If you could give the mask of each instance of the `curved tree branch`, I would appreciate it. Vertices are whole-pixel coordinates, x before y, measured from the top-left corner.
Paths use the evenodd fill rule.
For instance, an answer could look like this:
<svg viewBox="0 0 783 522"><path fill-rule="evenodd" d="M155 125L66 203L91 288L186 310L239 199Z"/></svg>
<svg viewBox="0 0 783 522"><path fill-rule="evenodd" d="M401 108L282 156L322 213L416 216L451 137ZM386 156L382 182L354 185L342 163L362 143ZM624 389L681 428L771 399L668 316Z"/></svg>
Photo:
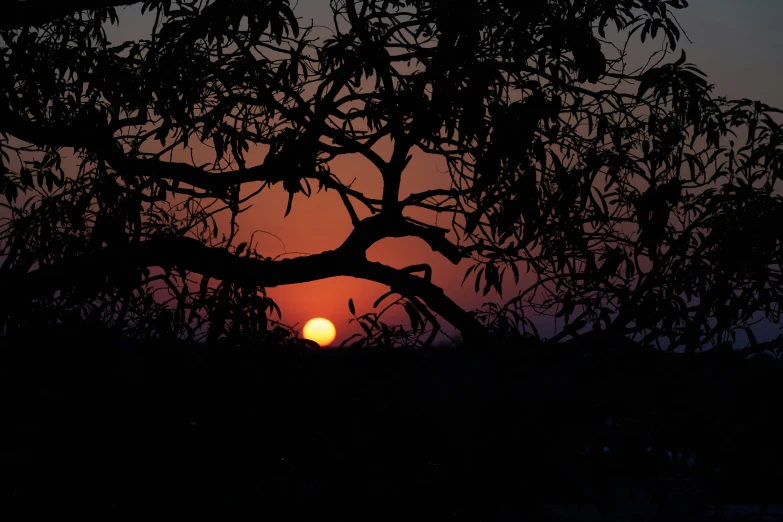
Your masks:
<svg viewBox="0 0 783 522"><path fill-rule="evenodd" d="M335 250L291 259L273 260L241 257L222 249L208 247L195 239L179 237L158 238L114 248L108 247L94 253L73 257L52 266L43 267L26 274L10 274L0 283L10 297L3 305L12 307L15 301L47 297L78 282L100 281L107 277L120 277L136 269L154 267L169 268L176 267L216 279L250 284L266 288L313 281L339 276L348 276L376 282L389 286L392 291L421 299L428 306L447 321L460 330L466 341L474 342L482 336L483 328L473 315L465 311L455 303L438 287L427 280L383 264L367 260L362 253L343 246Z"/></svg>

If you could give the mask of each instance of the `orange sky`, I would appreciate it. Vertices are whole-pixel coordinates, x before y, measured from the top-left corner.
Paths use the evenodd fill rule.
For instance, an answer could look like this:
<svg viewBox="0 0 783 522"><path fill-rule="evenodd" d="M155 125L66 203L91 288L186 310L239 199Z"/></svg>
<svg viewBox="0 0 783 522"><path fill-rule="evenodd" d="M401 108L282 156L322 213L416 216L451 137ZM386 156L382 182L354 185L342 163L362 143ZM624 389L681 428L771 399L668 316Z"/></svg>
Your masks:
<svg viewBox="0 0 783 522"><path fill-rule="evenodd" d="M246 239L253 230L260 229L278 236L285 244L286 251L311 254L337 248L350 232L352 228L349 217L335 191L315 193L309 198L301 194L296 195L290 215L283 219L288 196L279 184L253 199L253 208L241 215L242 240ZM287 324L299 323L299 329L310 317L321 316L330 319L337 326L338 334L334 344L360 330L357 326L348 324L351 317L347 304L352 297L358 314L372 311L372 303L389 289L377 283L346 277L339 277L315 282L270 289L268 294L277 301L283 312L283 322ZM391 238L379 242L368 251L368 258L398 268L427 262L433 269L433 282L445 289L450 297L465 308L471 309L481 304L485 298L475 294L471 279L462 288L459 284L471 262L466 260L456 267L433 251L418 238ZM404 175L401 190L401 197L432 188L448 186L449 178L444 166L437 159L420 153L415 155ZM332 170L344 181L349 182L356 178L353 188L364 191L369 197L380 197L380 176L376 169L365 160L355 157L343 157L331 163ZM259 249L264 255L273 256L284 253L282 242L270 235L260 234L255 237L259 242ZM428 223L435 223L435 216L422 213L414 217ZM388 316L398 322L404 319L404 311ZM439 225L447 226L449 216L440 216ZM248 165L262 160L248 156ZM444 330L453 335L454 330L444 323ZM509 293L514 290L507 285Z"/></svg>

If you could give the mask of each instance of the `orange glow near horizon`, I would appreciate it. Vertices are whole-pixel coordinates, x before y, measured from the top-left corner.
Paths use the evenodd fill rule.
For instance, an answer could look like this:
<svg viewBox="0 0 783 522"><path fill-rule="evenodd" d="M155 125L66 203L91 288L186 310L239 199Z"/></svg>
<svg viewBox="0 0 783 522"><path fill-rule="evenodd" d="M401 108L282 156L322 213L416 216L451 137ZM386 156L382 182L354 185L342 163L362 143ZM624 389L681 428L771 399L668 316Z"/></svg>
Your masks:
<svg viewBox="0 0 783 522"><path fill-rule="evenodd" d="M247 201L253 205L237 218L240 229L234 244L250 240L251 233L258 231L252 243L263 255L275 258L291 258L337 249L353 230L349 215L336 191L314 191L310 197L300 193L295 196L290 214L285 218L287 194L281 185L274 185ZM283 324L299 327L318 313L330 317L332 323L339 327L335 338L338 343L356 333L363 333L356 322L352 322L347 303L352 298L359 313L378 311L371 306L389 288L378 283L346 276L341 276L311 282L267 288L268 294L281 307ZM387 238L373 245L367 252L368 259L398 268L425 263L433 267L432 282L444 289L445 293L459 305L470 311L489 299L474 291L472 284L461 285L462 277L472 261L468 259L456 265L434 252L420 238ZM401 198L415 192L448 187L451 180L441 159L419 152L412 152L413 157L402 177ZM382 181L376 168L356 153L334 159L329 166L344 182L374 198L380 198L382 191ZM444 226L449 216L437 217L430 211L410 212L411 217L430 224ZM407 324L407 316L403 309L392 309L383 318L388 324ZM263 164L266 151L263 147L252 148L246 155L249 165ZM229 216L225 213L214 216L222 232L229 229ZM391 154L390 144L383 143L376 146L378 153L385 157ZM203 163L212 161L208 150L201 150L195 161ZM243 194L252 194L259 186L249 185L243 188ZM442 322L441 326L450 336L456 332L449 324ZM361 218L370 214L358 204L355 209ZM504 291L513 292L513 280L508 277ZM183 155L180 161L190 161Z"/></svg>
<svg viewBox="0 0 783 522"><path fill-rule="evenodd" d="M336 338L336 330L333 324L328 319L322 318L313 318L306 323L302 333L304 338L310 340L317 342L322 347L326 347Z"/></svg>

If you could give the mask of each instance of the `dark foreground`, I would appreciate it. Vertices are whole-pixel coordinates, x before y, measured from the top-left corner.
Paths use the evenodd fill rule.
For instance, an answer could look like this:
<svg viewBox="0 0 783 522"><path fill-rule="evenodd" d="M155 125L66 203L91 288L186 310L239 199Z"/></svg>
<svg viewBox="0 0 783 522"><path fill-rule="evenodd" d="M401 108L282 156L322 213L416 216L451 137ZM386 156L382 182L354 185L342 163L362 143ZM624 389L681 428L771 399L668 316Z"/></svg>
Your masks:
<svg viewBox="0 0 783 522"><path fill-rule="evenodd" d="M213 350L163 343L134 346L84 334L18 342L0 338L1 398L0 493L4 512L28 516L45 514L219 516L240 514L277 520L558 520L714 520L721 505L771 505L765 520L779 519L783 479L783 457L779 403L783 389L780 368L771 364L715 358L687 361L677 356L636 352L625 356L551 355L533 360L517 351L481 356L448 349L424 353L332 352L328 354L229 349Z"/></svg>

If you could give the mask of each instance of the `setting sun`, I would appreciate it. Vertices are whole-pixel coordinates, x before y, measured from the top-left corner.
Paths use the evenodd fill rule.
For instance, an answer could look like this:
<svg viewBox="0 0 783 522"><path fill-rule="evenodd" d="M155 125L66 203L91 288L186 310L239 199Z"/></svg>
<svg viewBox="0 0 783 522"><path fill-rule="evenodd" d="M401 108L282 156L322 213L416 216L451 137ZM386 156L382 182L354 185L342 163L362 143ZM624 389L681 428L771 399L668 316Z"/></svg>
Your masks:
<svg viewBox="0 0 783 522"><path fill-rule="evenodd" d="M306 323L303 329L303 337L316 342L323 347L328 345L336 338L336 330L333 324L328 320L324 318L313 318Z"/></svg>

